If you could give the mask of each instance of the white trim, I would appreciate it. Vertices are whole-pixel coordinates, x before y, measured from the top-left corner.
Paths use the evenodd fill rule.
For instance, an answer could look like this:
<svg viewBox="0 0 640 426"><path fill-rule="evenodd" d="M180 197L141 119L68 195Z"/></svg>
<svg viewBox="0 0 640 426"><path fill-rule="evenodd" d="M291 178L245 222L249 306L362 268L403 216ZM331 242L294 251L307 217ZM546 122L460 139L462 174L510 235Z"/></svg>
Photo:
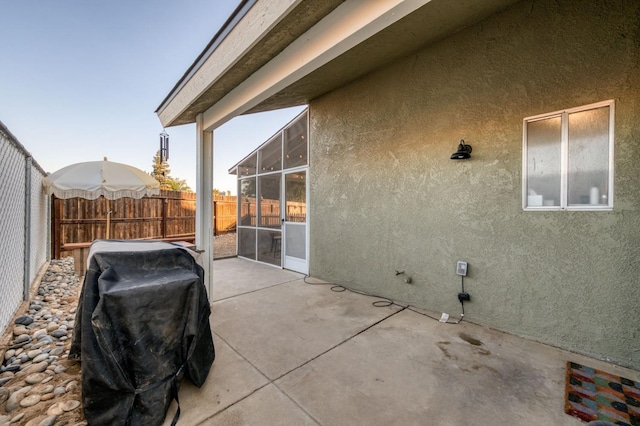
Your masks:
<svg viewBox="0 0 640 426"><path fill-rule="evenodd" d="M300 36L277 56L236 87L214 105L204 112L203 124L205 129L218 127L238 115L242 114L354 47L428 3L431 0L351 0L343 3L304 34Z"/></svg>
<svg viewBox="0 0 640 426"><path fill-rule="evenodd" d="M202 113L196 117L196 177L196 244L197 249L203 251L203 258L202 262L205 275L205 286L210 298L213 290L213 227L212 222L213 212L212 213L213 200L213 132L203 130L202 123Z"/></svg>

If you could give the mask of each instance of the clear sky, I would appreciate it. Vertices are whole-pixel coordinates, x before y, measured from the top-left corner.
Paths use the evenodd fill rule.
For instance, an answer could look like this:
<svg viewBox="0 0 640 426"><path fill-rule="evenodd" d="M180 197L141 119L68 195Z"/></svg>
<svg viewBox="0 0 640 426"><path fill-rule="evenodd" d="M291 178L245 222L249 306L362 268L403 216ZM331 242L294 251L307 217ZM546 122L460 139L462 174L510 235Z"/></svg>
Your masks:
<svg viewBox="0 0 640 426"><path fill-rule="evenodd" d="M238 0L118 0L108 1L86 0L0 0L0 119L48 173L73 163L100 160L106 156L109 160L130 164L148 172L152 170L153 157L159 146L159 134L163 129L154 111L234 10ZM227 170L285 125L303 109L303 107L237 117L214 132L214 187L223 191L230 190L235 194L235 176L227 174ZM195 124L166 128L170 136L170 175L187 181L194 191L196 161Z"/></svg>

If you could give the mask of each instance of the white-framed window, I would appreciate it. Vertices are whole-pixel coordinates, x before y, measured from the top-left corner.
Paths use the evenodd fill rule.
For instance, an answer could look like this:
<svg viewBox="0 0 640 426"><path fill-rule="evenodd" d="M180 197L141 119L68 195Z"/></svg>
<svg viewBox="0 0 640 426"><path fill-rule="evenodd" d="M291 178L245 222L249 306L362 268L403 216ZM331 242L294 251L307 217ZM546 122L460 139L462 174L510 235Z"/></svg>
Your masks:
<svg viewBox="0 0 640 426"><path fill-rule="evenodd" d="M545 210L613 210L613 202L614 100L609 100L593 104L525 118L523 124L523 209L528 211Z"/></svg>

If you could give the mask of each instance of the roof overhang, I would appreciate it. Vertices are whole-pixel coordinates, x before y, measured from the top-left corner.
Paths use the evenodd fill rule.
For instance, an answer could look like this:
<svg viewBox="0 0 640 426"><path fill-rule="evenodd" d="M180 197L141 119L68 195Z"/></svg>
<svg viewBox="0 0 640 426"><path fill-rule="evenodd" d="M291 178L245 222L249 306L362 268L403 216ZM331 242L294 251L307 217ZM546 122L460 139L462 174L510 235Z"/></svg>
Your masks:
<svg viewBox="0 0 640 426"><path fill-rule="evenodd" d="M237 115L303 105L380 67L417 51L505 8L518 0L375 0L325 0L321 2L310 0L244 0L229 20L163 101L156 111L164 127L196 122L197 115L203 114L202 124L204 129L214 129Z"/></svg>

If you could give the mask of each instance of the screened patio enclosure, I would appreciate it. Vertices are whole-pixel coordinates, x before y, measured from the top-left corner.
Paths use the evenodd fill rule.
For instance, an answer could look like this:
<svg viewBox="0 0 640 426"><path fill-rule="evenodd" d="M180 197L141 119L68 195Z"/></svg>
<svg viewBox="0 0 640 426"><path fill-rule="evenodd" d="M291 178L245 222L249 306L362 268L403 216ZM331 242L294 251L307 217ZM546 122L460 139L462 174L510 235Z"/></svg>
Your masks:
<svg viewBox="0 0 640 426"><path fill-rule="evenodd" d="M307 217L308 187L308 110L305 110L271 138L230 169L229 173L238 175L237 241L238 256L307 274L308 273L309 231Z"/></svg>

